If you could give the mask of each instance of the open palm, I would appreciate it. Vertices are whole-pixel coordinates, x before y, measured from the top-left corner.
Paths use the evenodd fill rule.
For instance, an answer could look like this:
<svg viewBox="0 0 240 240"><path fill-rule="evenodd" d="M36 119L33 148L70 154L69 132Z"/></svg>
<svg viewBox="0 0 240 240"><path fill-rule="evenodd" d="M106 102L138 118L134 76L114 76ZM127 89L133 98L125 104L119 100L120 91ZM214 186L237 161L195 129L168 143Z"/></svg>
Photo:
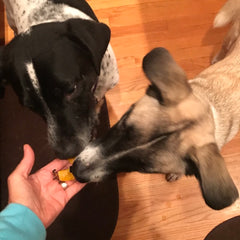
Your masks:
<svg viewBox="0 0 240 240"><path fill-rule="evenodd" d="M32 169L35 160L34 153L32 149L29 145L24 145L24 157L16 168L11 174L8 179L9 199L9 203L18 203L26 206L32 210L40 219L43 223L46 228L53 222L63 209L69 200L86 185L82 184L76 181L67 181L68 187L64 190L57 180L53 178L52 170L55 169L58 171L69 166L69 162L66 160L62 160L56 159L51 162L47 165L36 172L36 173L29 175Z"/></svg>

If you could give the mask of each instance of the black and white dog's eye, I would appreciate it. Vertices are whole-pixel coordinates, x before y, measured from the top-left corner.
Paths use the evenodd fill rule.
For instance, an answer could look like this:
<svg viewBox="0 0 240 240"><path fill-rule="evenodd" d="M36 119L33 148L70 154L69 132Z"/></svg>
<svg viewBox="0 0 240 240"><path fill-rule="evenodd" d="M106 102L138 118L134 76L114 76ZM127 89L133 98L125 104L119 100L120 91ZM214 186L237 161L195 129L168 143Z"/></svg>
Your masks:
<svg viewBox="0 0 240 240"><path fill-rule="evenodd" d="M77 88L77 84L76 84L71 88L70 88L66 91L66 95L69 96L75 93L75 92Z"/></svg>

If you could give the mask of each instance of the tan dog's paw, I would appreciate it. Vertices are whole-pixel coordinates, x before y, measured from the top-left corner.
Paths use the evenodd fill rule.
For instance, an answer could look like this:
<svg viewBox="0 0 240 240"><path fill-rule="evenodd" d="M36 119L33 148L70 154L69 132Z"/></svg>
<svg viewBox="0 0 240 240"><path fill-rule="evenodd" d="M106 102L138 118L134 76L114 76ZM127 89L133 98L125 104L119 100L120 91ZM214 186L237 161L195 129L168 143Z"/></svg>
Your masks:
<svg viewBox="0 0 240 240"><path fill-rule="evenodd" d="M219 52L212 58L211 63L212 65L220 61L225 58L226 54L227 53L222 50Z"/></svg>
<svg viewBox="0 0 240 240"><path fill-rule="evenodd" d="M172 173L168 173L168 175L167 173L165 177L168 182L172 182L177 180L182 176L180 174Z"/></svg>

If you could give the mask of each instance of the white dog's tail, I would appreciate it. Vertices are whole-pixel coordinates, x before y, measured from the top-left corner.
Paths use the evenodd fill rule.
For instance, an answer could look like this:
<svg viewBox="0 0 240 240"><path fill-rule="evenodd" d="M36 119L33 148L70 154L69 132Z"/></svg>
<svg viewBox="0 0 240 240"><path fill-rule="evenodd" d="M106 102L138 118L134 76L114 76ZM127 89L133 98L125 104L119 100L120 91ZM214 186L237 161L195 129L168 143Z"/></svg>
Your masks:
<svg viewBox="0 0 240 240"><path fill-rule="evenodd" d="M238 38L240 34L240 0L228 0L220 10L216 17L215 17L213 25L215 28L222 27L230 23L232 24L232 25L223 42L222 47L222 48L217 55L213 58L212 63L215 63L221 60L227 56L232 50L235 45L235 43Z"/></svg>
<svg viewBox="0 0 240 240"><path fill-rule="evenodd" d="M230 23L231 22L233 23L240 20L240 0L228 0L220 10L216 17L215 17L213 26L216 27L222 27Z"/></svg>

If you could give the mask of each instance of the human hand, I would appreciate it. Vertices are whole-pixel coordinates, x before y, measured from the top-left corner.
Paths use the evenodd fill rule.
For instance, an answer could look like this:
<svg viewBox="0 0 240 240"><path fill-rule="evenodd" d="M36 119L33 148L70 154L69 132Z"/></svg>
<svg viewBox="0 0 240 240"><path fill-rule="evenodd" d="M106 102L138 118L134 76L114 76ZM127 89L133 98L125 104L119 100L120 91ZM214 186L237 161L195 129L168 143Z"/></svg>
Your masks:
<svg viewBox="0 0 240 240"><path fill-rule="evenodd" d="M78 182L76 180L67 182L68 187L65 189L59 184L58 180L54 180L52 172L53 169L60 170L68 166L69 162L66 160L62 160L56 159L51 162L33 174L29 175L31 171L34 164L35 158L34 153L32 149L29 145L24 145L24 154L23 158L14 171L9 175L8 180L9 199L9 203L18 203L26 206L32 210L40 219L43 223L46 228L52 223L64 208L68 201L78 192L86 185Z"/></svg>

